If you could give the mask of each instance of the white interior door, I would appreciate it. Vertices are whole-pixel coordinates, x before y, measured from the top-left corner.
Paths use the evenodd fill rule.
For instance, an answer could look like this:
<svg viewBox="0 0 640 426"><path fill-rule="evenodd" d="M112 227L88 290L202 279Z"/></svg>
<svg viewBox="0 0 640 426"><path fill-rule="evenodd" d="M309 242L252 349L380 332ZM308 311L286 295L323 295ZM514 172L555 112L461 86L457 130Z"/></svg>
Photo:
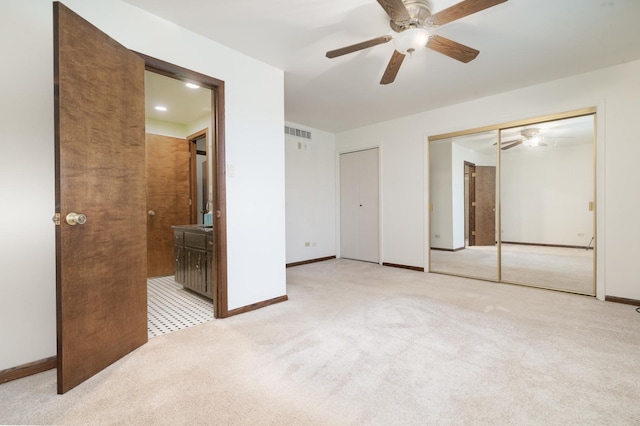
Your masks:
<svg viewBox="0 0 640 426"><path fill-rule="evenodd" d="M342 154L340 158L341 241L341 257L378 263L379 259L379 171L378 148Z"/></svg>

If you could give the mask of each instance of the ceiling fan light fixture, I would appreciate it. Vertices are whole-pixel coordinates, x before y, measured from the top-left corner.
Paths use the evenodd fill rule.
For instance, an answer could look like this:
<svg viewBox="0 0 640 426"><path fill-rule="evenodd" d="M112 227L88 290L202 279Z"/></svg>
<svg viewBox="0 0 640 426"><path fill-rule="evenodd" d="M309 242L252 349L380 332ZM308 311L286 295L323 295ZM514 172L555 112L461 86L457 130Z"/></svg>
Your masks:
<svg viewBox="0 0 640 426"><path fill-rule="evenodd" d="M412 53L419 48L425 47L429 39L429 33L426 28L415 27L411 27L399 33L394 40L394 46L397 51L402 54Z"/></svg>
<svg viewBox="0 0 640 426"><path fill-rule="evenodd" d="M535 147L539 146L542 141L541 135L540 134L540 130L536 128L532 128L530 129L526 129L521 132L521 135L524 137L523 144L528 147Z"/></svg>
<svg viewBox="0 0 640 426"><path fill-rule="evenodd" d="M541 139L539 136L534 136L530 138L526 138L523 143L527 146L530 147L536 147L540 145Z"/></svg>

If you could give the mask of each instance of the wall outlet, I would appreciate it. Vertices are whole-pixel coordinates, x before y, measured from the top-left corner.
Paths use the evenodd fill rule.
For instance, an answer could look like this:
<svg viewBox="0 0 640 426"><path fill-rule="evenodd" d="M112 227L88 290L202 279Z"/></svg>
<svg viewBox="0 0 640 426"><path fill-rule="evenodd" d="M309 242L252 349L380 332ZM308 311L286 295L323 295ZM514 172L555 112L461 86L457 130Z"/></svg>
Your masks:
<svg viewBox="0 0 640 426"><path fill-rule="evenodd" d="M435 234L435 238L440 238L440 234Z"/></svg>
<svg viewBox="0 0 640 426"><path fill-rule="evenodd" d="M584 233L578 233L578 235L577 233L578 237L584 237Z"/></svg>
<svg viewBox="0 0 640 426"><path fill-rule="evenodd" d="M310 242L305 242L305 247L310 247L311 243L310 245Z"/></svg>

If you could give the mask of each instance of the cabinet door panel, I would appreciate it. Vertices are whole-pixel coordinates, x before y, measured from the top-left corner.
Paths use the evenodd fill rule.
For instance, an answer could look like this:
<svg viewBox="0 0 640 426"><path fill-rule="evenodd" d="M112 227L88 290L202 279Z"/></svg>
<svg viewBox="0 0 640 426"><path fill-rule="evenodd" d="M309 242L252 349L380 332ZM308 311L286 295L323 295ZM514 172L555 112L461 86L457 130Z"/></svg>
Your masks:
<svg viewBox="0 0 640 426"><path fill-rule="evenodd" d="M185 282L185 274L184 255L184 251L183 247L179 245L174 245L174 266L175 280L177 283L184 284Z"/></svg>

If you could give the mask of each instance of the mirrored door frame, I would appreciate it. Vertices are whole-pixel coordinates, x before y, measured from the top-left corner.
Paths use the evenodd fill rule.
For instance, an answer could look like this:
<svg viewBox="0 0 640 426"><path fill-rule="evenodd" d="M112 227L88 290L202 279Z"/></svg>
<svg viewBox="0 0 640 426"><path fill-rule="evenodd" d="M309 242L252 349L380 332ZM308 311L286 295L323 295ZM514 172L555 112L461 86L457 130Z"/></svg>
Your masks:
<svg viewBox="0 0 640 426"><path fill-rule="evenodd" d="M497 229L501 229L502 220L501 197L501 149L497 149L501 144L502 131L514 128L585 116L593 116L593 196L592 200L593 222L593 259L592 290L589 295L596 296L597 270L597 252L598 244L597 225L598 221L596 204L597 198L597 171L596 167L598 151L596 141L598 133L597 128L597 107L592 107L567 112L531 118L466 130L431 136L427 138L428 151L426 173L427 188L429 188L430 176L431 142L440 141L457 137L492 131L496 132L497 143L496 152L497 161L496 202L496 215ZM504 280L502 276L502 233L497 231L497 279L483 278L462 274L432 270L431 235L431 216L433 209L432 193L429 191L427 230L426 236L428 259L428 272L436 273L510 284L523 285L567 292L574 292L569 290L562 290L541 285L529 284Z"/></svg>

